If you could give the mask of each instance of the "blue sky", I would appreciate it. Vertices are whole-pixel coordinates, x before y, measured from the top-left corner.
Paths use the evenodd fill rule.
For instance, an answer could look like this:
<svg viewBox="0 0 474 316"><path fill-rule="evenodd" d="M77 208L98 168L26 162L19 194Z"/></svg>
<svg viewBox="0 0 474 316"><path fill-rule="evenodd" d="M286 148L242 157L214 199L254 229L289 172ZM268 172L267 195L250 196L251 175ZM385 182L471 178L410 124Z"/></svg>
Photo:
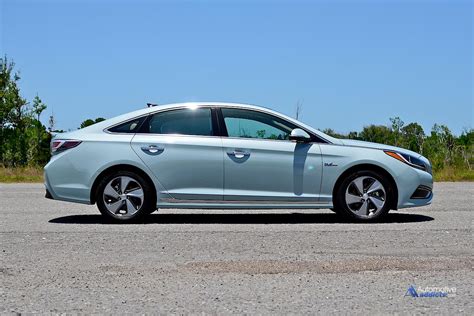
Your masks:
<svg viewBox="0 0 474 316"><path fill-rule="evenodd" d="M110 117L142 107L149 101L164 103L187 101L221 101L242 102L263 105L293 116L296 101L303 101L302 121L320 129L329 127L341 132L356 131L369 124L389 124L389 117L399 116L406 122L418 121L428 132L434 123L447 124L457 135L466 127L472 127L474 119L473 108L473 1L165 1L24 1L1 0L0 52L15 60L22 77L21 86L23 95L31 100L37 92L49 107L43 121L53 109L60 129L76 129L85 118Z"/></svg>

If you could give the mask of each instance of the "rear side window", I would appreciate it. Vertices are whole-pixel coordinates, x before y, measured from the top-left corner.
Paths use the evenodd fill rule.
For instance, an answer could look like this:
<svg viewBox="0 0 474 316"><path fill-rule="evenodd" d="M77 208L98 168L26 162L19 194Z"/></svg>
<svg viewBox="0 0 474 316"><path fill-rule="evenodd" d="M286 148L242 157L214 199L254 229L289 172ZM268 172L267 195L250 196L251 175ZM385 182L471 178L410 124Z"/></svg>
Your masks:
<svg viewBox="0 0 474 316"><path fill-rule="evenodd" d="M109 132L118 133L136 133L142 124L146 117L140 117L142 118L137 118L118 125L108 129Z"/></svg>
<svg viewBox="0 0 474 316"><path fill-rule="evenodd" d="M148 128L147 132L154 134L177 134L186 135L209 136L213 136L211 108L198 108L196 109L186 109L174 110L153 114L148 121Z"/></svg>

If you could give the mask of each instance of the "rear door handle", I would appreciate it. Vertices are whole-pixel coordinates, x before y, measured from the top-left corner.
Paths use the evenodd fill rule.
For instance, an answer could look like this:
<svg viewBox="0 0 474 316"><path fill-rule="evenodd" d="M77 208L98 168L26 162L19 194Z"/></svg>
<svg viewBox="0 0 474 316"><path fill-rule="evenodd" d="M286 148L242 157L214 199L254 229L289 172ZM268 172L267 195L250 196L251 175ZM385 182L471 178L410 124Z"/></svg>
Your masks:
<svg viewBox="0 0 474 316"><path fill-rule="evenodd" d="M229 151L228 150L228 154L234 156L234 157L239 159L250 156L250 152L248 151L241 150L235 149L237 150Z"/></svg>
<svg viewBox="0 0 474 316"><path fill-rule="evenodd" d="M164 147L160 146L161 145L157 145L151 144L153 145L143 146L141 147L142 151L148 154L153 155L157 155L163 152L164 151Z"/></svg>

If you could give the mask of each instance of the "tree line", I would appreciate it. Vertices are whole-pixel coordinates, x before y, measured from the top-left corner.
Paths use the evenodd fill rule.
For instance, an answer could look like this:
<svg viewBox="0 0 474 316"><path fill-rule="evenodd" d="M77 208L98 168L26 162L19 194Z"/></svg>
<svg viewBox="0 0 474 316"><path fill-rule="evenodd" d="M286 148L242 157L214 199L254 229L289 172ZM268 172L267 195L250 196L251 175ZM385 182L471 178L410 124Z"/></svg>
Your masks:
<svg viewBox="0 0 474 316"><path fill-rule="evenodd" d="M50 115L48 121L48 126L43 125L41 121L41 116L48 107L37 94L31 102L21 96L19 85L20 78L20 73L14 70L15 64L5 56L0 59L0 167L44 166L50 158L50 142L53 134L64 132L65 131L55 129L55 120L54 115ZM82 122L79 128L83 128L106 119L99 117L94 120L88 119Z"/></svg>
<svg viewBox="0 0 474 316"><path fill-rule="evenodd" d="M42 166L49 160L51 135L62 131L55 129L55 117L50 114L47 127L41 123L41 116L47 107L38 95L30 102L21 96L19 87L20 73L14 70L14 63L3 56L0 61L0 166L7 167ZM444 170L453 170L467 173L467 178L473 180L474 146L474 132L472 128L464 131L458 136L454 135L447 126L435 124L429 133L425 133L422 127L416 122L406 124L398 117L390 119L390 125L370 125L365 127L359 132L354 131L347 134L340 134L331 129L322 130L327 134L339 138L346 138L392 145L409 149L425 156L432 162L435 173ZM80 129L104 120L103 118L88 119L81 123Z"/></svg>
<svg viewBox="0 0 474 316"><path fill-rule="evenodd" d="M9 61L6 57L2 57L0 61L0 164L8 167L15 166L38 165L43 164L49 160L49 145L51 138L52 128L48 132L40 120L41 115L47 107L37 95L30 104L26 99L21 96L18 84L20 78L20 74L14 70L14 63Z"/></svg>
<svg viewBox="0 0 474 316"><path fill-rule="evenodd" d="M422 126L415 122L407 124L398 117L390 118L390 126L378 125L370 125L365 127L359 132L354 131L347 134L340 134L331 129L326 129L322 132L337 138L345 138L385 144L405 148L421 154L429 159L432 164L435 173L443 170L447 170L453 172L465 172L464 178L473 180L474 176L472 168L474 161L474 131L472 128L464 130L459 137L454 135L448 127L444 125L435 124L427 135Z"/></svg>

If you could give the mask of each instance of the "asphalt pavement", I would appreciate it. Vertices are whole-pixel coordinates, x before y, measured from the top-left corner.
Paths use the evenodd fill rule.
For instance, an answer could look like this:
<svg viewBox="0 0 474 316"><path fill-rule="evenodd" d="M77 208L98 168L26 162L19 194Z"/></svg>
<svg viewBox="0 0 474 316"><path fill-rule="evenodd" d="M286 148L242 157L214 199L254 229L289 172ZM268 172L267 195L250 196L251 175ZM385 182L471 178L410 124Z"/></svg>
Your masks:
<svg viewBox="0 0 474 316"><path fill-rule="evenodd" d="M435 183L435 200L431 206L409 209L390 213L385 223L357 224L344 222L329 210L268 210L264 211L192 210L160 210L149 217L144 223L128 225L104 224L96 207L44 199L44 190L42 184L0 184L0 313L99 313L252 314L382 314L405 313L474 314L473 231L474 183ZM408 290L411 285L420 293L429 286L451 290L448 297L412 297Z"/></svg>

